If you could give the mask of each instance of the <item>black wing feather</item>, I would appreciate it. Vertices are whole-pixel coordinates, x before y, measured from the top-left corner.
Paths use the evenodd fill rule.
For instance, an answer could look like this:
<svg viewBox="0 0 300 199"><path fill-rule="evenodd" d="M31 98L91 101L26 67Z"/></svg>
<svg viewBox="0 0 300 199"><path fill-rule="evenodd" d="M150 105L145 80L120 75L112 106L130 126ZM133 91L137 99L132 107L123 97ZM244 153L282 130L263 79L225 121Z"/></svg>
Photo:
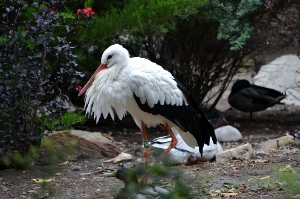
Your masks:
<svg viewBox="0 0 300 199"><path fill-rule="evenodd" d="M202 154L204 143L209 145L210 139L211 136L214 143L217 141L214 130L212 126L207 119L205 115L202 111L198 106L196 100L192 97L191 93L187 90L181 82L176 79L173 80L176 81L178 87L186 97L188 104L187 106L185 103L181 106L179 106L168 104L161 105L161 103L155 104L153 108L150 108L147 103L142 104L139 98L134 93L134 97L140 109L146 112L150 113L154 115L162 115L175 124L183 131L186 132L188 131L193 135L197 141L199 148L200 153Z"/></svg>
<svg viewBox="0 0 300 199"><path fill-rule="evenodd" d="M266 95L271 97L279 99L279 101L286 97L285 93L282 93L276 90L268 88L255 85L251 85L252 88L260 94L262 95Z"/></svg>

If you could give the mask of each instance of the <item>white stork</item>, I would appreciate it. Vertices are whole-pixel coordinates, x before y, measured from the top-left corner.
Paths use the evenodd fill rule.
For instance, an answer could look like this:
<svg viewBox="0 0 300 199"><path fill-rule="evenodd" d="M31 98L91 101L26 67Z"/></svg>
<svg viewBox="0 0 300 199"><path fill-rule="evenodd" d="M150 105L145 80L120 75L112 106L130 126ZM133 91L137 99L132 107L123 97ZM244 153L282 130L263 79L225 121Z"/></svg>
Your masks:
<svg viewBox="0 0 300 199"><path fill-rule="evenodd" d="M159 124L163 124L170 135L172 140L170 145L158 159L169 152L177 143L176 134L179 134L188 145L193 148L199 145L199 150L201 155L204 143L208 145L211 137L215 144L217 142L213 128L206 118L203 112L199 109L195 100L184 86L167 71L160 66L146 59L137 57L130 58L128 51L119 44L115 44L106 49L102 56L100 65L79 94L80 97L86 90L85 107L88 114L93 114L97 123L102 113L105 119L109 113L114 120L114 110L121 121L127 111L131 114L137 126L141 129L143 136L144 155L147 163L150 154L146 132L146 127L153 127Z"/></svg>

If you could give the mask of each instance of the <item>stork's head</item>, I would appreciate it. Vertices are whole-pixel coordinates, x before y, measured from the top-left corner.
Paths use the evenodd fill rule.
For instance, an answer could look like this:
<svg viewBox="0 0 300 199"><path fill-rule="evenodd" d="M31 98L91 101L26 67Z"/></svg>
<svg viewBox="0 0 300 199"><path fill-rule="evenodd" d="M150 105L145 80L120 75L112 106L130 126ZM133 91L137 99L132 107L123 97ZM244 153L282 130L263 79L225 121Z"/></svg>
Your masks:
<svg viewBox="0 0 300 199"><path fill-rule="evenodd" d="M130 57L129 58L129 53L125 48L118 44L114 44L106 49L102 55L101 59L101 63L99 67L96 70L90 79L82 89L79 94L78 96L82 95L93 83L97 74L100 73L101 70L106 70L104 69L111 70L115 70L115 69L123 67L127 65Z"/></svg>
<svg viewBox="0 0 300 199"><path fill-rule="evenodd" d="M106 49L102 55L101 60L101 65L105 65L108 67L106 68L117 67L121 67L127 64L129 59L129 52L125 48L118 44L114 44Z"/></svg>

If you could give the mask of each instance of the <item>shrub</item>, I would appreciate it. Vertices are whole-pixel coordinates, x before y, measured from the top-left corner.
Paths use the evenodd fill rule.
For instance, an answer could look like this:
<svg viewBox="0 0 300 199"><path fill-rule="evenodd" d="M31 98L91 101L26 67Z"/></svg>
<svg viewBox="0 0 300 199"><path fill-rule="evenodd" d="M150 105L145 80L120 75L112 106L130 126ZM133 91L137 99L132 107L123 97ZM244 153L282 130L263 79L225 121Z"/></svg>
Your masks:
<svg viewBox="0 0 300 199"><path fill-rule="evenodd" d="M40 144L40 140L45 128L42 116L57 117L66 111L62 103L69 98L61 92L60 87L67 78L70 79L80 74L74 70L76 66L75 56L72 52L74 48L68 40L68 35L75 33L76 27L81 21L85 22L88 19L82 20L80 16L76 17L76 9L74 12L74 19L71 25L69 20L65 20L64 13L59 11L64 8L65 0L40 1L36 2L19 0L19 1L8 0L1 3L0 30L1 34L0 39L0 107L1 111L0 118L0 155L9 152L18 151L22 154L28 153L31 146Z"/></svg>

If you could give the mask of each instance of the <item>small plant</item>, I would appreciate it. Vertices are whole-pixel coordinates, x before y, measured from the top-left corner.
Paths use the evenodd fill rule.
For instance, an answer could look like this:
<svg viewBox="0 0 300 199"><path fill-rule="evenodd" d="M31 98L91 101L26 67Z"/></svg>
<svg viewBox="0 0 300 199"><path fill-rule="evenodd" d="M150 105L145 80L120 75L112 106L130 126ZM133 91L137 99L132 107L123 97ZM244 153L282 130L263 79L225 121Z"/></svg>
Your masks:
<svg viewBox="0 0 300 199"><path fill-rule="evenodd" d="M70 129L73 125L77 124L81 124L86 121L86 116L84 115L84 111L79 111L81 112L67 112L65 113L61 116L59 118L51 119L49 117L45 117L44 122L45 127L49 130L53 131L54 130L66 130Z"/></svg>
<svg viewBox="0 0 300 199"><path fill-rule="evenodd" d="M281 189L281 184L277 181L272 178L267 178L269 179L262 179L262 180L258 182L258 187L259 185L260 189L271 190Z"/></svg>
<svg viewBox="0 0 300 199"><path fill-rule="evenodd" d="M199 189L201 194L203 195L210 196L210 190L212 185L211 181L212 177L213 176L207 175L203 177L205 178L204 179L200 181Z"/></svg>
<svg viewBox="0 0 300 199"><path fill-rule="evenodd" d="M300 175L299 170L295 169L289 165L283 168L280 168L275 171L274 171L276 179L277 179L283 188L285 188L287 191L289 195L293 195L293 198L299 198L300 196L300 184L299 179Z"/></svg>
<svg viewBox="0 0 300 199"><path fill-rule="evenodd" d="M18 152L19 151L15 151L9 156L3 157L4 167L5 165L8 169L9 168L13 166L17 169L24 169L32 167L33 163L33 160L38 158L38 148L33 146L33 147L30 148L29 154L23 155Z"/></svg>
<svg viewBox="0 0 300 199"><path fill-rule="evenodd" d="M74 149L77 145L77 141L71 138L65 142L64 143L64 144L57 148L55 144L55 140L49 139L43 139L42 142L41 152L38 160L39 164L46 165L50 166L47 169L47 174L54 174L57 170L59 166L65 159L66 155L72 153Z"/></svg>
<svg viewBox="0 0 300 199"><path fill-rule="evenodd" d="M183 171L181 171L175 167L171 167L163 165L157 164L152 166L151 165L151 169L149 173L149 177L150 175L153 182L153 183L164 188L168 189L170 192L170 194L164 198L168 199L187 198L193 198L195 193L183 177L184 176L182 172ZM144 166L138 165L135 169L137 174L142 175L146 172L146 168Z"/></svg>

